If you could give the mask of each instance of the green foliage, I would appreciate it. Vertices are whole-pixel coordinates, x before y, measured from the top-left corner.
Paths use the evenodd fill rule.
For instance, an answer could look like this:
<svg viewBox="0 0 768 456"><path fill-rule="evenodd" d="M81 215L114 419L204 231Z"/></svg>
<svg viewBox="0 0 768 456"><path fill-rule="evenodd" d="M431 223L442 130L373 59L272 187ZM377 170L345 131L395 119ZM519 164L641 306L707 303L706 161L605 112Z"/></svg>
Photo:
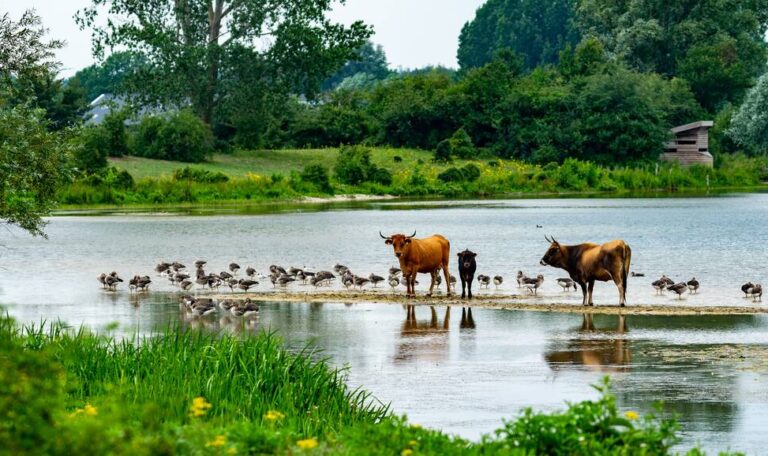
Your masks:
<svg viewBox="0 0 768 456"><path fill-rule="evenodd" d="M76 18L81 27L92 29L94 52L101 57L109 49L140 51L145 59L139 70L128 74L123 81L123 88L144 102L166 106L191 104L193 112L209 125L235 126L244 119L250 122L268 117L281 107L264 101L272 96L279 97L289 93L301 93L312 97L326 78L352 57L373 32L359 20L347 26L329 21L326 16L333 4L332 0L299 1L279 0L267 3L224 0L209 8L208 3L185 2L183 7L173 0L149 0L138 3L132 0L92 0L91 6L80 11ZM270 46L262 46L258 44L263 36L270 36ZM120 16L120 21L101 21L102 16Z"/></svg>
<svg viewBox="0 0 768 456"><path fill-rule="evenodd" d="M84 89L87 100L92 101L101 94L110 94L115 95L125 93L124 81L129 77L139 72L145 63L145 59L140 53L129 51L119 51L111 53L103 62L91 65L77 72L68 82L77 84Z"/></svg>
<svg viewBox="0 0 768 456"><path fill-rule="evenodd" d="M353 78L359 79L362 77L366 82L363 86L367 86L374 82L386 79L390 73L385 52L381 45L375 45L370 41L366 41L355 53L355 55L330 77L323 82L322 86L323 90L332 90L343 84L349 89L352 84L348 79ZM362 86L357 82L356 87Z"/></svg>
<svg viewBox="0 0 768 456"><path fill-rule="evenodd" d="M87 173L94 173L107 167L107 158L109 153L110 139L108 133L104 128L97 126L87 126L81 128L76 138L76 146L74 150L74 163L76 168L80 171Z"/></svg>
<svg viewBox="0 0 768 456"><path fill-rule="evenodd" d="M442 162L447 163L452 161L451 147L451 143L449 138L438 143L435 151L434 160L437 162Z"/></svg>
<svg viewBox="0 0 768 456"><path fill-rule="evenodd" d="M440 181L446 182L474 182L480 177L481 171L476 165L470 163L461 168L451 167L440 173L437 177Z"/></svg>
<svg viewBox="0 0 768 456"><path fill-rule="evenodd" d="M83 115L87 108L84 90L75 82L57 79L55 73L51 73L29 77L16 78L7 86L12 95L8 101L9 105L27 104L33 107L44 110L48 128L54 130L59 130L81 124Z"/></svg>
<svg viewBox="0 0 768 456"><path fill-rule="evenodd" d="M216 172L204 169L188 167L177 169L173 172L173 179L177 181L190 181L200 183L221 183L229 181L229 177L221 172Z"/></svg>
<svg viewBox="0 0 768 456"><path fill-rule="evenodd" d="M759 79L757 85L749 91L743 104L733 115L730 128L726 135L748 151L765 155L768 150L768 73Z"/></svg>
<svg viewBox="0 0 768 456"><path fill-rule="evenodd" d="M710 112L714 112L725 102L738 101L756 77L764 71L768 47L764 39L768 26L768 0L732 3L716 0L702 0L692 7L687 2L659 0L616 1L612 0L581 0L578 10L578 25L583 35L597 37L605 46L610 55L614 55L633 68L643 71L655 72L668 77L679 76L688 80L699 102Z"/></svg>
<svg viewBox="0 0 768 456"><path fill-rule="evenodd" d="M37 109L31 109L25 106L17 106L10 108L0 108L0 219L7 223L18 226L34 235L43 235L44 218L54 206L56 202L56 191L69 178L71 145L61 133L48 131L44 111Z"/></svg>
<svg viewBox="0 0 768 456"><path fill-rule="evenodd" d="M508 48L524 56L524 66L529 69L539 65L556 63L558 57L558 53L568 45L576 44L579 40L579 34L573 25L573 18L578 1L574 0L558 0L543 2L535 0L489 0L478 9L474 19L464 25L459 38L458 61L462 69L466 69L483 66L491 61L498 50Z"/></svg>
<svg viewBox="0 0 768 456"><path fill-rule="evenodd" d="M301 180L312 184L323 193L333 194L333 192L327 168L325 166L318 164L311 164L304 168L300 175Z"/></svg>
<svg viewBox="0 0 768 456"><path fill-rule="evenodd" d="M387 185L391 184L392 180L392 175L388 170L379 167L371 162L371 153L370 149L358 146L344 146L340 149L335 168L336 178L342 183L352 185L359 185L366 182L372 182Z"/></svg>
<svg viewBox="0 0 768 456"><path fill-rule="evenodd" d="M103 137L108 155L112 157L121 157L129 154L128 139L125 123L129 116L128 109L112 109L108 115L104 119L102 123L96 127L103 130Z"/></svg>
<svg viewBox="0 0 768 456"><path fill-rule="evenodd" d="M210 128L191 112L187 110L181 110L166 117L160 116L144 116L135 132L135 138L132 142L133 155L166 160L188 162L202 162L213 152L214 142Z"/></svg>
<svg viewBox="0 0 768 456"><path fill-rule="evenodd" d="M467 159L474 158L476 151L471 138L464 128L460 128L454 133L450 139L450 149L451 155L461 159Z"/></svg>

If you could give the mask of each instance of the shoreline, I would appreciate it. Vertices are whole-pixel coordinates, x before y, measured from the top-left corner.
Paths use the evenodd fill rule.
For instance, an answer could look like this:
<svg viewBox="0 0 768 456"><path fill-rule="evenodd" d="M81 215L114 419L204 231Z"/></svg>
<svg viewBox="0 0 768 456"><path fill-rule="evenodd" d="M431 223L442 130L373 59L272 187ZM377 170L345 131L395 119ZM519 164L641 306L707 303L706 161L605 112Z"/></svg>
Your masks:
<svg viewBox="0 0 768 456"><path fill-rule="evenodd" d="M613 304L597 304L593 306L583 306L578 304L531 302L534 298L522 295L494 295L476 296L470 301L452 295L450 298L438 296L429 297L422 295L415 298L407 298L401 293L395 294L384 292L349 292L333 291L295 292L242 292L205 294L204 296L216 299L236 299L241 300L249 298L257 302L302 303L352 303L363 304L435 306L453 306L534 312L622 315L666 315L670 316L703 315L751 315L768 314L768 306L762 306L760 302L743 306L696 306L680 305L636 304L623 307Z"/></svg>

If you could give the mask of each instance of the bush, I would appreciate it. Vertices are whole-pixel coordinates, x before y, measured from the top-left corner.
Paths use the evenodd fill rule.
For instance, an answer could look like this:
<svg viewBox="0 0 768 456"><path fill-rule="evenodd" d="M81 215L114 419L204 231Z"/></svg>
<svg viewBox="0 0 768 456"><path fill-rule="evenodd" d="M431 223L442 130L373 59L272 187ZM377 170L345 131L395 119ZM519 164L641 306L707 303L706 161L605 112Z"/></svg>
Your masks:
<svg viewBox="0 0 768 456"><path fill-rule="evenodd" d="M128 117L128 110L113 110L105 118L101 125L95 127L102 129L105 136L107 151L109 156L116 157L120 157L129 154L128 140L128 136L126 132L125 123Z"/></svg>
<svg viewBox="0 0 768 456"><path fill-rule="evenodd" d="M225 174L221 172L216 172L203 169L188 167L177 169L173 171L173 179L177 181L186 180L201 183L220 183L229 181L229 177Z"/></svg>
<svg viewBox="0 0 768 456"><path fill-rule="evenodd" d="M451 150L451 145L450 140L447 139L440 142L437 146L435 151L434 160L437 162L442 162L446 163L452 161Z"/></svg>
<svg viewBox="0 0 768 456"><path fill-rule="evenodd" d="M136 131L134 140L132 142L134 155L150 158L186 162L202 162L214 151L214 140L210 127L188 110L182 110L166 118L155 116L148 116L143 118Z"/></svg>
<svg viewBox="0 0 768 456"><path fill-rule="evenodd" d="M378 167L370 161L370 150L359 146L343 146L339 152L335 168L336 177L340 182L351 185L359 185L365 182L373 182L388 185L392 183L392 176L388 170Z"/></svg>
<svg viewBox="0 0 768 456"><path fill-rule="evenodd" d="M476 165L470 163L461 168L450 167L438 175L438 179L444 182L464 182L466 181L471 182L475 181L480 177L481 171Z"/></svg>
<svg viewBox="0 0 768 456"><path fill-rule="evenodd" d="M107 131L103 128L95 126L83 127L75 141L76 145L74 153L74 164L79 171L89 174L97 172L106 168L108 162L107 158L109 154L109 137Z"/></svg>
<svg viewBox="0 0 768 456"><path fill-rule="evenodd" d="M302 181L313 184L322 192L331 194L333 193L333 189L331 185L327 169L323 166L319 164L313 164L305 167L299 176Z"/></svg>
<svg viewBox="0 0 768 456"><path fill-rule="evenodd" d="M454 133L450 139L450 143L451 155L463 159L469 159L474 158L476 150L470 136L469 135L464 128L460 128Z"/></svg>

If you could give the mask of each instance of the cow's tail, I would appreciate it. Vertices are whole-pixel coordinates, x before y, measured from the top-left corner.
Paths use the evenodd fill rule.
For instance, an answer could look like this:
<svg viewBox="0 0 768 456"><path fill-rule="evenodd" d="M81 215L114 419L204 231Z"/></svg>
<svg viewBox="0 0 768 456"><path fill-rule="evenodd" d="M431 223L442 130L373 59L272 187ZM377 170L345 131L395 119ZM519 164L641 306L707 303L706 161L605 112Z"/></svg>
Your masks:
<svg viewBox="0 0 768 456"><path fill-rule="evenodd" d="M630 267L631 259L631 248L625 243L623 248L622 271L622 279L624 290L624 298L626 301L626 294L628 283L628 279Z"/></svg>

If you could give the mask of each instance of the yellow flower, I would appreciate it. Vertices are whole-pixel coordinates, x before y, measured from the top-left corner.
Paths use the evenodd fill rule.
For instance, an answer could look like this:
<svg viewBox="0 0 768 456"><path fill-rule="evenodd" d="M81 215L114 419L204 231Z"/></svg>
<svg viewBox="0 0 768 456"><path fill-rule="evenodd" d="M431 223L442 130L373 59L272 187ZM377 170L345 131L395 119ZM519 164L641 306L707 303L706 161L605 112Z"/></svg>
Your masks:
<svg viewBox="0 0 768 456"><path fill-rule="evenodd" d="M285 416L284 414L278 411L273 410L269 410L264 416L265 419L271 421L282 420Z"/></svg>
<svg viewBox="0 0 768 456"><path fill-rule="evenodd" d="M220 447L225 445L226 443L226 436L224 435L217 435L214 440L211 441L206 444L207 447Z"/></svg>
<svg viewBox="0 0 768 456"><path fill-rule="evenodd" d="M202 397L194 398L190 407L189 415L192 417L201 417L205 415L208 409L209 409L213 406Z"/></svg>
<svg viewBox="0 0 768 456"><path fill-rule="evenodd" d="M623 415L630 420L636 420L639 418L639 414L637 412L633 411L628 411Z"/></svg>
<svg viewBox="0 0 768 456"><path fill-rule="evenodd" d="M318 445L318 441L314 438L310 438L306 439L300 440L296 442L296 445L301 449L307 450L316 448Z"/></svg>
<svg viewBox="0 0 768 456"><path fill-rule="evenodd" d="M409 441L409 446L416 446L418 445L418 441L414 440L410 440L412 441Z"/></svg>
<svg viewBox="0 0 768 456"><path fill-rule="evenodd" d="M85 415L92 416L96 416L98 412L96 408L89 404L86 404L82 410L82 411Z"/></svg>
<svg viewBox="0 0 768 456"><path fill-rule="evenodd" d="M232 455L238 454L237 453L237 451L235 447L231 447L227 450L227 454Z"/></svg>
<svg viewBox="0 0 768 456"><path fill-rule="evenodd" d="M411 449L405 449L401 452L401 456L410 456L413 454L413 450Z"/></svg>

